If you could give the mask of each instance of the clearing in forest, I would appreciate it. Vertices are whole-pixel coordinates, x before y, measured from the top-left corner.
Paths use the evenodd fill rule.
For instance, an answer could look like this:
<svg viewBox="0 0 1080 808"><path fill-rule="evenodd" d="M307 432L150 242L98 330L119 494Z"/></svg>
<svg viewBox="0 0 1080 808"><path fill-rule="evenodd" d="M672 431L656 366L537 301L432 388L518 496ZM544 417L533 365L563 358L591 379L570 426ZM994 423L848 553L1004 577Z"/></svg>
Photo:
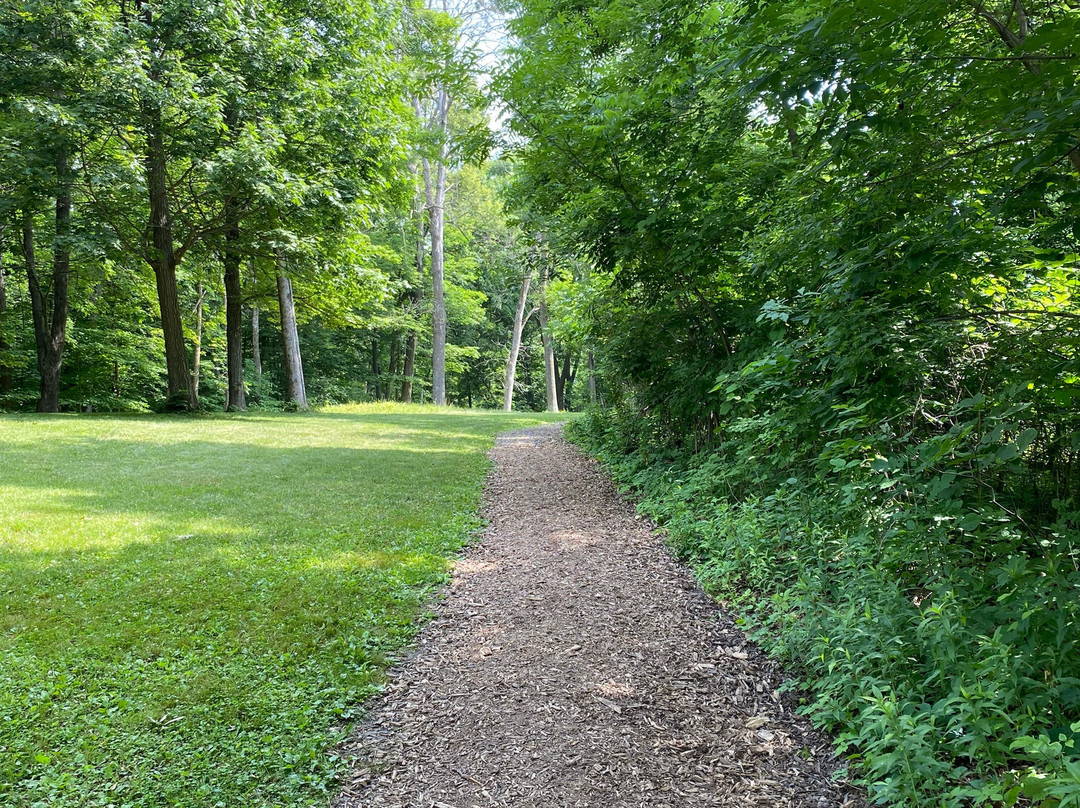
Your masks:
<svg viewBox="0 0 1080 808"><path fill-rule="evenodd" d="M502 436L493 452L497 468L489 483L485 511L490 526L460 564L435 620L422 631L417 653L398 670L384 700L349 748L365 762L346 787L337 808L467 808L497 806L540 808L597 808L735 806L837 808L862 804L859 794L833 779L839 768L827 739L793 712L795 697L779 693L780 673L697 586L651 530L617 494L606 475L563 440L553 424Z"/></svg>
<svg viewBox="0 0 1080 808"><path fill-rule="evenodd" d="M448 562L474 527L489 448L496 432L537 422L538 417L367 405L303 415L254 414L219 417L15 416L0 418L0 802L5 806L325 806L344 763L330 752L356 710L380 683L388 654L408 640L426 593L444 578Z"/></svg>

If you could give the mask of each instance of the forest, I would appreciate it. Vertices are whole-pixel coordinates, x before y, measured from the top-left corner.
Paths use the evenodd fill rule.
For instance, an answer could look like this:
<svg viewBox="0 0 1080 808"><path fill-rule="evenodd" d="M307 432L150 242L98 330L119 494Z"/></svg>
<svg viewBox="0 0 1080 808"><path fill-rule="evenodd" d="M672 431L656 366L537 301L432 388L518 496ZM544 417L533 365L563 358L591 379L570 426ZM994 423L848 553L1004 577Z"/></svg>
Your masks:
<svg viewBox="0 0 1080 808"><path fill-rule="evenodd" d="M902 806L1080 805L1080 5L1074 0L636 0L508 0L500 5L343 0L10 0L0 10L0 409L44 412L305 410L310 406L377 400L555 412L582 409L567 435L602 462L750 637L792 673L802 712L827 732L874 803Z"/></svg>
<svg viewBox="0 0 1080 808"><path fill-rule="evenodd" d="M528 408L567 407L585 353L577 334L574 285L585 264L546 249L540 232L503 209L512 171L505 161L488 158L494 146L487 93L481 90L483 43L501 20L495 9L460 10L345 2L43 2L5 3L0 20L0 88L0 409L56 411L233 411L364 400L391 400L495 406L514 397Z"/></svg>

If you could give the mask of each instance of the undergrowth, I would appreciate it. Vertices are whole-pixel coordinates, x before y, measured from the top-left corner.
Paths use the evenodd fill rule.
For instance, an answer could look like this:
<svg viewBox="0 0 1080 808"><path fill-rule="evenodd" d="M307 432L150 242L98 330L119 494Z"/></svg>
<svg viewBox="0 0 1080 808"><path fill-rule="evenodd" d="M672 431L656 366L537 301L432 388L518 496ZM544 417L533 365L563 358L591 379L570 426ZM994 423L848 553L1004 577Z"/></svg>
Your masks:
<svg viewBox="0 0 1080 808"><path fill-rule="evenodd" d="M815 456L786 446L777 412L731 418L715 446L683 448L653 420L629 407L591 414L570 426L571 436L605 463L619 483L639 498L640 509L664 526L676 551L692 564L709 592L729 603L753 638L800 677L809 694L803 708L818 727L834 732L839 750L850 757L875 802L909 806L943 806L1041 804L1048 808L1080 805L1080 630L1080 587L1075 530L1064 516L1036 531L1001 497L982 496L963 477L970 471L988 478L1018 462L1035 436L1014 418L1012 423L967 401L970 418L957 420L958 427L920 444L849 437L851 420L819 424L822 437ZM997 428L978 432L964 425L981 417Z"/></svg>

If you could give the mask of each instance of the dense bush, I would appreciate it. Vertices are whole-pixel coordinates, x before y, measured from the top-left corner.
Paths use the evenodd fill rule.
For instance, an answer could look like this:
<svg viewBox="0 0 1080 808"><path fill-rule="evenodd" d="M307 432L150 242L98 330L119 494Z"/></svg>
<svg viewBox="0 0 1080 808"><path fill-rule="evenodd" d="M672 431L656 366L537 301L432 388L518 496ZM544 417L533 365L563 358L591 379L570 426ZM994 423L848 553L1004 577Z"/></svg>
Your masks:
<svg viewBox="0 0 1080 808"><path fill-rule="evenodd" d="M812 697L806 708L858 761L876 800L914 806L1048 800L1050 805L1080 804L1080 761L1073 738L1080 719L1080 484L1080 72L1080 9L1067 1L957 3L950 0L745 0L705 5L677 0L518 0L517 46L502 82L522 138L519 160L529 209L589 257L606 280L593 302L591 330L610 411L582 422L576 434L632 487L714 592L731 601L764 645L802 671Z"/></svg>
<svg viewBox="0 0 1080 808"><path fill-rule="evenodd" d="M781 412L767 417L746 415L727 424L723 444L708 451L679 449L650 429L648 420L624 411L596 413L574 424L574 436L603 459L621 481L641 498L641 508L664 525L676 550L693 564L706 588L731 604L755 639L801 674L812 696L805 708L817 724L838 733L840 748L856 757L876 799L918 805L1053 798L1068 806L1080 800L1080 761L1075 754L1080 712L1080 654L1077 650L1080 588L1075 531L1063 517L1035 535L1006 506L987 496L978 503L978 482L965 473L972 468L987 477L1004 472L1031 448L1032 431L1001 424L978 435L968 423L916 447L895 443L893 456L855 438L856 424L842 414L824 428L817 456L792 465L773 441L785 428ZM990 420L983 404L965 403L971 421Z"/></svg>

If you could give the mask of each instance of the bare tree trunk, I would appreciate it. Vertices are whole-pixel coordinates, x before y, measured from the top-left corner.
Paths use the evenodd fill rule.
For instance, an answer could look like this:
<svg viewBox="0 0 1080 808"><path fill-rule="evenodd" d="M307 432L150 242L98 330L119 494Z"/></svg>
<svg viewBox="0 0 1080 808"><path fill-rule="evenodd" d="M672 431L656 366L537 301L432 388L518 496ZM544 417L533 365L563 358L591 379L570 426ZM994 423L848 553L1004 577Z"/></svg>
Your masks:
<svg viewBox="0 0 1080 808"><path fill-rule="evenodd" d="M379 376L380 375L379 360L379 350L378 339L373 336L371 344L371 370L373 377L373 397L375 401L380 400L381 396L381 392Z"/></svg>
<svg viewBox="0 0 1080 808"><path fill-rule="evenodd" d="M225 237L224 268L224 282L226 298L226 358L228 383L227 388L227 411L242 411L246 409L246 399L243 374L242 308L241 257L237 245L240 236L238 224L234 221L230 225ZM257 318L257 314L253 314L253 325Z"/></svg>
<svg viewBox="0 0 1080 808"><path fill-rule="evenodd" d="M432 402L439 406L446 405L445 368L447 323L444 296L444 232L447 173L446 164L449 155L446 132L451 99L445 88L439 88L436 99L435 128L443 140L433 176L430 162L426 157L422 161L431 240L431 261L433 300L432 385Z"/></svg>
<svg viewBox="0 0 1080 808"><path fill-rule="evenodd" d="M413 383L415 372L415 358L417 343L416 331L410 330L406 339L402 386L400 400L405 403L411 403ZM420 232L416 244L416 263L417 283L413 284L410 290L410 298L415 308L419 305L421 298L421 285L419 281L423 277L425 252L425 243L424 224L421 217L419 224ZM422 214L422 204L417 204L417 215Z"/></svg>
<svg viewBox="0 0 1080 808"><path fill-rule="evenodd" d="M542 288L539 309L542 342L544 353L546 400L546 408L548 412L559 412L558 396L556 386L556 376L553 337L551 333L547 307L543 296L544 288ZM543 287L546 287L547 271L545 266Z"/></svg>
<svg viewBox="0 0 1080 808"><path fill-rule="evenodd" d="M568 354L565 354L560 362L558 355L555 355L555 363L556 372L555 376L556 396L557 404L560 411L566 411L565 394L565 379L569 372L568 363Z"/></svg>
<svg viewBox="0 0 1080 808"><path fill-rule="evenodd" d="M508 357L504 382L504 398L503 409L507 412L511 412L512 408L516 368L520 351L523 331L526 319L525 312L531 280L531 269L524 273L514 320L510 353Z"/></svg>
<svg viewBox="0 0 1080 808"><path fill-rule="evenodd" d="M237 199L230 195L225 204L226 233L223 260L226 314L227 411L242 411L246 409L246 400L243 375L242 308L241 266L242 258L239 250L241 209ZM232 97L223 112L224 122L234 141L239 129L239 113L236 99Z"/></svg>
<svg viewBox="0 0 1080 808"><path fill-rule="evenodd" d="M262 382L262 376L263 370L261 356L260 333L260 311L257 305L252 308L251 320L252 338L252 356L256 378L255 379L255 388L258 392L259 401L261 400Z"/></svg>
<svg viewBox="0 0 1080 808"><path fill-rule="evenodd" d="M406 343L403 373L403 379L401 389L401 401L405 403L412 403L412 390L415 367L415 355L417 338L415 332L410 332L406 339Z"/></svg>
<svg viewBox="0 0 1080 808"><path fill-rule="evenodd" d="M401 350L401 335L396 333L392 335L390 350L389 378L384 387L384 398L387 400L394 400L396 396L396 381L400 374Z"/></svg>
<svg viewBox="0 0 1080 808"><path fill-rule="evenodd" d="M560 411L569 411L570 407L570 396L572 383L574 374L572 368L570 351L568 350L564 355L562 359L561 368L557 375L557 400Z"/></svg>
<svg viewBox="0 0 1080 808"><path fill-rule="evenodd" d="M198 281L196 287L197 296L195 308L196 326L193 355L191 385L192 389L192 399L198 400L202 351L201 346L203 334L204 288L202 281Z"/></svg>
<svg viewBox="0 0 1080 808"><path fill-rule="evenodd" d="M5 337L3 320L7 305L5 276L2 263L3 255L3 237L7 226L0 224L0 354L4 354L10 347ZM12 376L10 367L6 364L6 358L0 356L0 361L5 362L0 368L0 406L2 406L11 392L13 384Z"/></svg>
<svg viewBox="0 0 1080 808"><path fill-rule="evenodd" d="M591 404L595 405L597 402L597 389L595 367L595 353L590 349L587 356L588 368L588 389Z"/></svg>
<svg viewBox="0 0 1080 808"><path fill-rule="evenodd" d="M540 301L538 309L544 353L546 396L546 408L548 412L559 412L558 399L556 385L556 376L553 337L551 333L547 307L545 298L549 272L546 256L542 256L543 267L541 279Z"/></svg>
<svg viewBox="0 0 1080 808"><path fill-rule="evenodd" d="M559 409L556 385L556 378L553 340L548 329L545 324L546 317L542 317L541 327L544 352L546 396L546 408L548 412L557 413Z"/></svg>
<svg viewBox="0 0 1080 808"><path fill-rule="evenodd" d="M278 297L286 376L286 402L293 404L298 409L305 411L308 407L295 313L295 305L291 281L285 273L282 259L279 255L278 262Z"/></svg>
<svg viewBox="0 0 1080 808"><path fill-rule="evenodd" d="M23 246L33 318L40 384L37 412L54 413L59 412L59 390L68 311L68 287L70 271L70 249L69 240L72 203L69 186L69 169L67 153L61 149L56 160L58 188L55 209L55 235L53 247L53 264L50 295L52 299L51 312L47 295L42 289L37 272L33 215L25 213L23 219Z"/></svg>
<svg viewBox="0 0 1080 808"><path fill-rule="evenodd" d="M429 186L429 229L431 240L431 264L433 299L432 384L432 402L439 406L446 405L445 374L446 336L447 325L444 292L444 234L446 179L446 166L441 160L437 163L433 187L431 187L430 166L425 159L425 180Z"/></svg>
<svg viewBox="0 0 1080 808"><path fill-rule="evenodd" d="M166 161L160 109L148 108L147 154L145 159L152 235L152 247L149 262L154 271L165 346L169 400L171 405L194 410L198 401L193 395L176 280L176 260L167 184Z"/></svg>

